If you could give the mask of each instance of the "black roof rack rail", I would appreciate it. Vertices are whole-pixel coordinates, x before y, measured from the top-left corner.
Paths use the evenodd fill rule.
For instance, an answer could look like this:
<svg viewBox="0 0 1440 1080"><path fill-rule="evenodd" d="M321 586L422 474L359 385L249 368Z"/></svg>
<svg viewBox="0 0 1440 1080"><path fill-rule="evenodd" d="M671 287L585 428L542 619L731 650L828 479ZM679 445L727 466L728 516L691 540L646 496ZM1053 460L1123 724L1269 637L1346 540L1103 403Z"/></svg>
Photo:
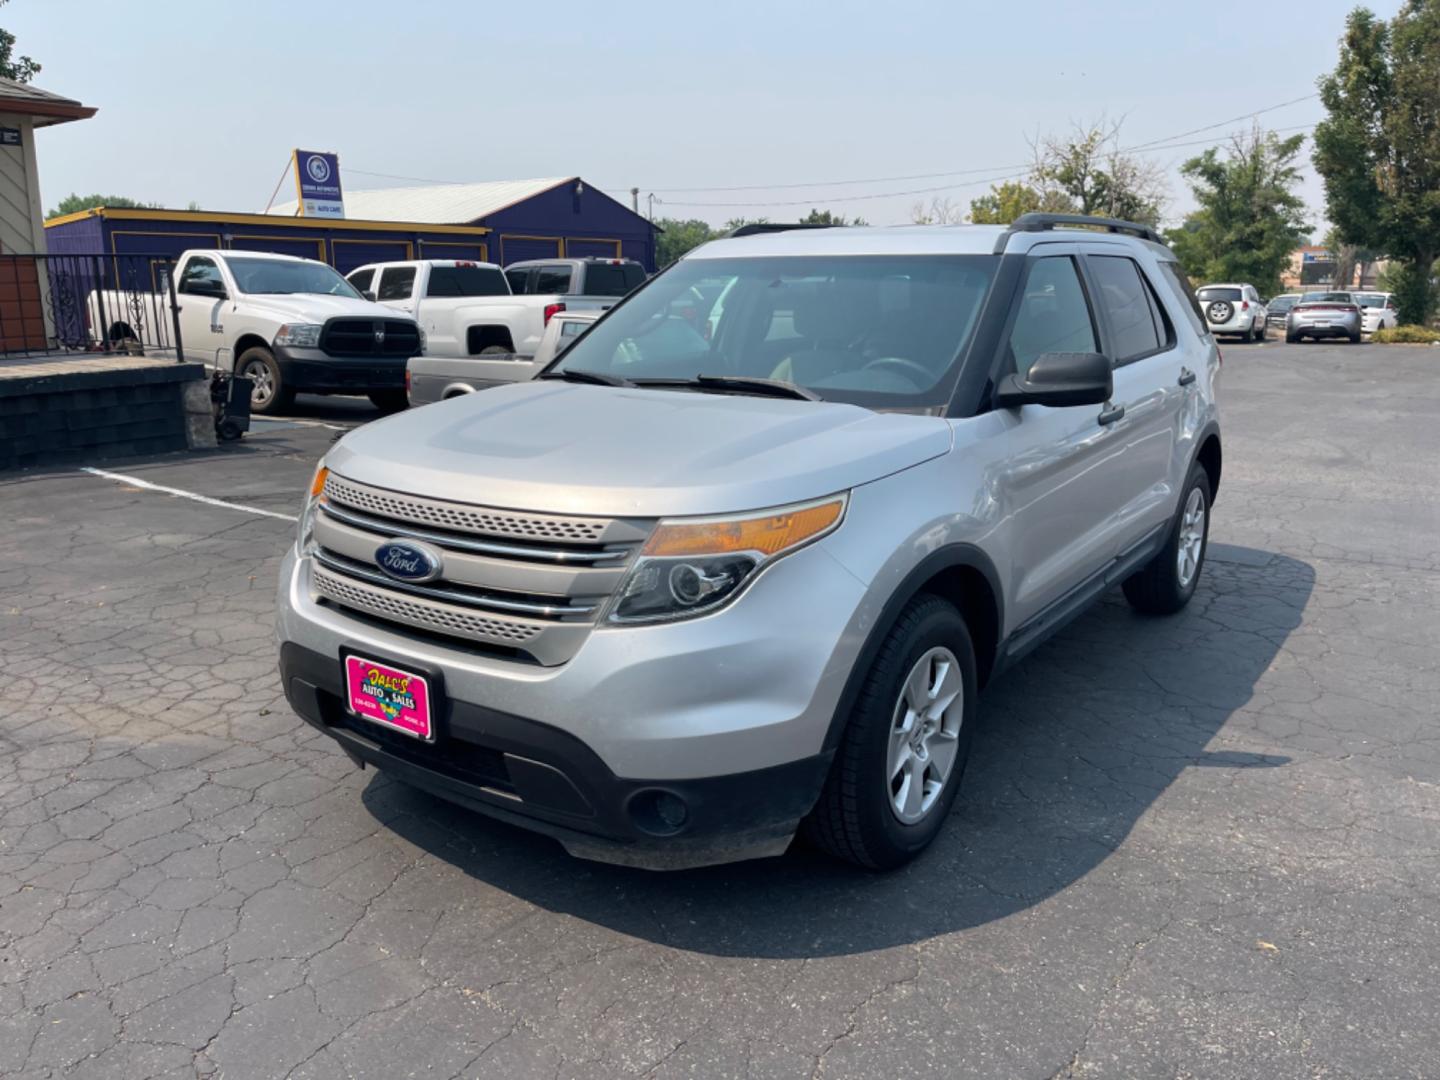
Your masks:
<svg viewBox="0 0 1440 1080"><path fill-rule="evenodd" d="M1139 223L1090 215L1031 212L1022 215L1013 222L997 241L995 253L1002 254L1011 234L1019 232L1051 231L1061 226L1070 226L1104 230L1113 233L1126 233L1155 243L1164 244L1163 239L1153 227Z"/></svg>
<svg viewBox="0 0 1440 1080"><path fill-rule="evenodd" d="M828 228L842 228L847 226L827 223L781 223L758 222L741 225L725 234L726 239L796 230Z"/></svg>

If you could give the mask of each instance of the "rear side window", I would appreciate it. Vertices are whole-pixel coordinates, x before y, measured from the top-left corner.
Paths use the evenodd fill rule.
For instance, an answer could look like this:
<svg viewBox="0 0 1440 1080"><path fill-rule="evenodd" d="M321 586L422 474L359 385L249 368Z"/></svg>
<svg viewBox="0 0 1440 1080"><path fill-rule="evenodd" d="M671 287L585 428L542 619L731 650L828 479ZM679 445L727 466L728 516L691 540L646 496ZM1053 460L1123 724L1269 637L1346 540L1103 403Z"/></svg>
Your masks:
<svg viewBox="0 0 1440 1080"><path fill-rule="evenodd" d="M1173 261L1161 261L1160 266L1167 284L1179 302L1192 328L1197 335L1204 336L1209 333L1202 311L1190 281L1178 263Z"/></svg>
<svg viewBox="0 0 1440 1080"><path fill-rule="evenodd" d="M416 271L414 267L389 267L381 272L377 296L378 300L403 300L411 298Z"/></svg>
<svg viewBox="0 0 1440 1080"><path fill-rule="evenodd" d="M1098 343L1093 321L1074 260L1067 256L1048 256L1031 261L1025 287L1009 343L1016 373L1023 378L1039 355L1051 352L1098 352Z"/></svg>
<svg viewBox="0 0 1440 1080"><path fill-rule="evenodd" d="M583 292L588 295L621 297L643 282L645 274L642 268L634 263L613 264L609 263L591 263L586 265Z"/></svg>
<svg viewBox="0 0 1440 1080"><path fill-rule="evenodd" d="M428 297L471 297L509 295L511 291L504 274L498 268L473 266L433 266L426 291Z"/></svg>
<svg viewBox="0 0 1440 1080"><path fill-rule="evenodd" d="M1118 364L1158 351L1163 340L1163 327L1157 329L1157 314L1154 310L1147 289L1133 260L1115 256L1092 256L1087 260L1095 283L1098 303L1105 313L1111 339L1112 360Z"/></svg>
<svg viewBox="0 0 1440 1080"><path fill-rule="evenodd" d="M532 291L538 294L557 293L564 294L569 293L571 281L571 268L563 267L540 267L536 273L534 285Z"/></svg>
<svg viewBox="0 0 1440 1080"><path fill-rule="evenodd" d="M347 279L354 288L362 293L370 289L374 275L373 267L353 272Z"/></svg>

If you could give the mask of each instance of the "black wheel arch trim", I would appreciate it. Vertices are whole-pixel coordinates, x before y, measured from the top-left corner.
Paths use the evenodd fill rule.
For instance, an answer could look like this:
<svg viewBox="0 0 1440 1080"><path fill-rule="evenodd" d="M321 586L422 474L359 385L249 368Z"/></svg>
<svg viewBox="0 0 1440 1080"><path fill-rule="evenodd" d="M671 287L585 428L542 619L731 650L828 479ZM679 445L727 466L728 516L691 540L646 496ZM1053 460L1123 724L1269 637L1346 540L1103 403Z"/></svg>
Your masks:
<svg viewBox="0 0 1440 1080"><path fill-rule="evenodd" d="M1211 437L1215 438L1220 448L1223 463L1223 443L1218 422L1212 418L1201 429L1196 437L1194 446L1186 472L1187 477L1199 461L1201 453ZM1213 506L1218 496L1219 476L1213 476L1211 480L1211 494L1210 505Z"/></svg>
<svg viewBox="0 0 1440 1080"><path fill-rule="evenodd" d="M831 718L823 745L823 751L833 751L839 744L845 725L864 681L884 641L906 605L923 591L923 586L939 574L952 569L968 568L978 572L985 578L992 596L997 639L993 644L992 653L997 653L1004 624L1004 598L999 575L991 559L980 548L968 543L950 544L930 553L908 572L886 601L872 627L852 667ZM994 655L987 666L980 656L976 657L978 683L983 687L994 666Z"/></svg>

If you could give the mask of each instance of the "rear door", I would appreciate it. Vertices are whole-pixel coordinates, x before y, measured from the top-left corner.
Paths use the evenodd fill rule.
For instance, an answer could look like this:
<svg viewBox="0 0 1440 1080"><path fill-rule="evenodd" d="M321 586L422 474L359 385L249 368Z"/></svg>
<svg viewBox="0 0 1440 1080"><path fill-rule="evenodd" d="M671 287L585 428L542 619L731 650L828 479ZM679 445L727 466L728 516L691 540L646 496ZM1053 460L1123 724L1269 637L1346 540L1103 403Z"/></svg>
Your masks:
<svg viewBox="0 0 1440 1080"><path fill-rule="evenodd" d="M1100 319L1105 351L1115 366L1111 413L1124 410L1113 422L1114 432L1124 451L1111 469L1115 484L1123 490L1112 532L1117 556L1169 523L1177 495L1172 489L1172 462L1186 386L1182 382L1183 357L1175 325L1158 297L1158 283L1151 281L1141 262L1116 246L1087 245L1085 258Z"/></svg>

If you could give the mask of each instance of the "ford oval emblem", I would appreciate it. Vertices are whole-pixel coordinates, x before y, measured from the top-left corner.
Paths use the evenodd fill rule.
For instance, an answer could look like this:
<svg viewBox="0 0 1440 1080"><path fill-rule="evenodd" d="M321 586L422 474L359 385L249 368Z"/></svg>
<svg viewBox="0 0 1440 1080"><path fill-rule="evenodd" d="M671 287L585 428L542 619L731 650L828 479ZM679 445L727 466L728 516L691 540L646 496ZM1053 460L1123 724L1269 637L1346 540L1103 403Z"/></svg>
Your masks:
<svg viewBox="0 0 1440 1080"><path fill-rule="evenodd" d="M443 566L440 553L425 545L406 540L397 540L384 543L377 548L374 554L374 560L377 566L388 575L400 581L418 583L431 581L440 575Z"/></svg>

